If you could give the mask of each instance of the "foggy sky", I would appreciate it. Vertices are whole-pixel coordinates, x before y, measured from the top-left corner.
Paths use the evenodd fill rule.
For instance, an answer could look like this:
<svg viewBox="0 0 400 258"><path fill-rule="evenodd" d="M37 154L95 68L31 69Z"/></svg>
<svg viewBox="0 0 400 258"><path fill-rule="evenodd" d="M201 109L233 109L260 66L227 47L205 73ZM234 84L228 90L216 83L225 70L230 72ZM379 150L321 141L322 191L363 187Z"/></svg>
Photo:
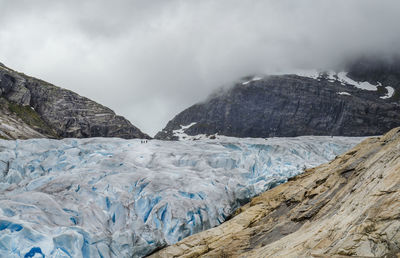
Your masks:
<svg viewBox="0 0 400 258"><path fill-rule="evenodd" d="M9 67L79 93L113 109L116 113L124 116L146 133L153 135L164 127L168 121L185 108L203 99L215 89L249 74L264 74L294 69L318 68L323 69L336 67L349 57L364 53L387 54L400 53L400 0L300 0L153 0L130 1L82 0L0 0L0 61Z"/></svg>

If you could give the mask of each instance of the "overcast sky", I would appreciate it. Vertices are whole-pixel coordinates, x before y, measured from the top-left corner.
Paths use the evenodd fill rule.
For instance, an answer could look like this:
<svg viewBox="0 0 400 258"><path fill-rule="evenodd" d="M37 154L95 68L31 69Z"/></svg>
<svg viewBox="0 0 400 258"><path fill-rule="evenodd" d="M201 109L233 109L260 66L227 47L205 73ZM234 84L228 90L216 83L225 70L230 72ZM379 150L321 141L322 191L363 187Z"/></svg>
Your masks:
<svg viewBox="0 0 400 258"><path fill-rule="evenodd" d="M315 0L166 0L64 0L0 0L0 61L12 68L71 90L97 101L124 116L146 133L153 135L160 130L179 112L198 101L204 100L211 91L248 74L269 73L294 69L321 68L321 69L334 67L343 61L345 57L365 52L388 54L400 52L400 0L333 0L329 1Z"/></svg>

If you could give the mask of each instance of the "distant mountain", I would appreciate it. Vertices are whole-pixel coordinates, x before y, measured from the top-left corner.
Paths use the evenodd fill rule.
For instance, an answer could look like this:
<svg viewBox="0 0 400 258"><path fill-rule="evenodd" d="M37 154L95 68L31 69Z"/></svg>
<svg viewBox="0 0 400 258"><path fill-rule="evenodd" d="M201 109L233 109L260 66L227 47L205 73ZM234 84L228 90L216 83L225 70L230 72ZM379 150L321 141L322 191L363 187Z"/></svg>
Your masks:
<svg viewBox="0 0 400 258"><path fill-rule="evenodd" d="M53 85L43 81L12 70L0 63L0 138L7 139L20 139L44 137L54 138L77 137L75 138L98 137L145 138L150 138L127 120L121 116L116 115L112 110L73 92Z"/></svg>
<svg viewBox="0 0 400 258"><path fill-rule="evenodd" d="M238 82L230 88L213 94L204 102L195 104L177 115L154 137L159 139L174 140L178 139L183 133L189 136L215 134L239 137L265 137L284 136L289 137L303 135L332 135L355 136L378 135L400 125L400 59L396 58L389 61L384 59L368 58L362 58L348 65L345 71L300 71L282 75L260 76L250 76Z"/></svg>

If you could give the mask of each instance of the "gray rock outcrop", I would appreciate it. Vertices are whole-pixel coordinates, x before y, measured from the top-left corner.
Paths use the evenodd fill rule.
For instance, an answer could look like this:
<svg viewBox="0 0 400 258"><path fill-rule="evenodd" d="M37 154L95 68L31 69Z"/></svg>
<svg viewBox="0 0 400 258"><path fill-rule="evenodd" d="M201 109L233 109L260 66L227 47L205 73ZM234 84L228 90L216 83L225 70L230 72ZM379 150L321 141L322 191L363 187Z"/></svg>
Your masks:
<svg viewBox="0 0 400 258"><path fill-rule="evenodd" d="M73 92L53 85L44 81L18 73L0 64L0 86L1 110L0 114L3 125L11 116L15 120L14 127L4 127L0 128L2 138L10 139L39 137L41 136L54 138L77 137L75 138L98 137L117 137L129 139L132 138L150 138L127 120L121 116L116 115L112 110L89 99L81 96ZM23 131L18 131L16 127L20 128ZM36 132L32 134L32 130Z"/></svg>

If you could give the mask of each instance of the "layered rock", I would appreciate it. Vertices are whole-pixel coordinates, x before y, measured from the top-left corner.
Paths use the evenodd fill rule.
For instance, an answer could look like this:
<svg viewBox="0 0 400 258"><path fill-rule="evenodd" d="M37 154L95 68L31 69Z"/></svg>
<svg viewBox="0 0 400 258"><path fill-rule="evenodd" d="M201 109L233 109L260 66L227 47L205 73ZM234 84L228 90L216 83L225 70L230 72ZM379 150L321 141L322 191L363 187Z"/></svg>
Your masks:
<svg viewBox="0 0 400 258"><path fill-rule="evenodd" d="M3 98L0 98L0 139L16 139L39 138L44 138L46 137L53 138L57 137L56 133L41 119L37 113L28 106L21 106L13 103Z"/></svg>
<svg viewBox="0 0 400 258"><path fill-rule="evenodd" d="M235 217L220 226L189 237L151 256L154 257L321 257L334 256L395 257L400 255L400 149L400 128L395 128L384 136L370 138L331 162L309 170L287 182L255 198L248 204L240 209Z"/></svg>
<svg viewBox="0 0 400 258"><path fill-rule="evenodd" d="M222 90L212 95L204 102L195 104L182 112L169 122L165 128L155 136L160 139L177 140L176 132L188 125L193 125L185 129L185 134L192 135L204 134L208 135L217 134L238 137L290 137L302 135L329 135L362 136L380 135L395 127L400 125L400 76L399 71L400 61L396 60L389 63L385 61L378 62L367 59L356 62L348 68L346 72L317 72L313 74L302 73L282 75L254 77L245 78L227 90Z"/></svg>
<svg viewBox="0 0 400 258"><path fill-rule="evenodd" d="M1 103L0 117L2 124L9 125L8 129L4 126L0 128L2 138L10 139L23 138L48 137L54 138L75 137L79 138L94 137L148 138L151 138L142 132L123 117L117 115L110 109L68 90L60 88L46 82L16 72L0 64L0 93ZM6 123L12 118L14 121L10 124Z"/></svg>

